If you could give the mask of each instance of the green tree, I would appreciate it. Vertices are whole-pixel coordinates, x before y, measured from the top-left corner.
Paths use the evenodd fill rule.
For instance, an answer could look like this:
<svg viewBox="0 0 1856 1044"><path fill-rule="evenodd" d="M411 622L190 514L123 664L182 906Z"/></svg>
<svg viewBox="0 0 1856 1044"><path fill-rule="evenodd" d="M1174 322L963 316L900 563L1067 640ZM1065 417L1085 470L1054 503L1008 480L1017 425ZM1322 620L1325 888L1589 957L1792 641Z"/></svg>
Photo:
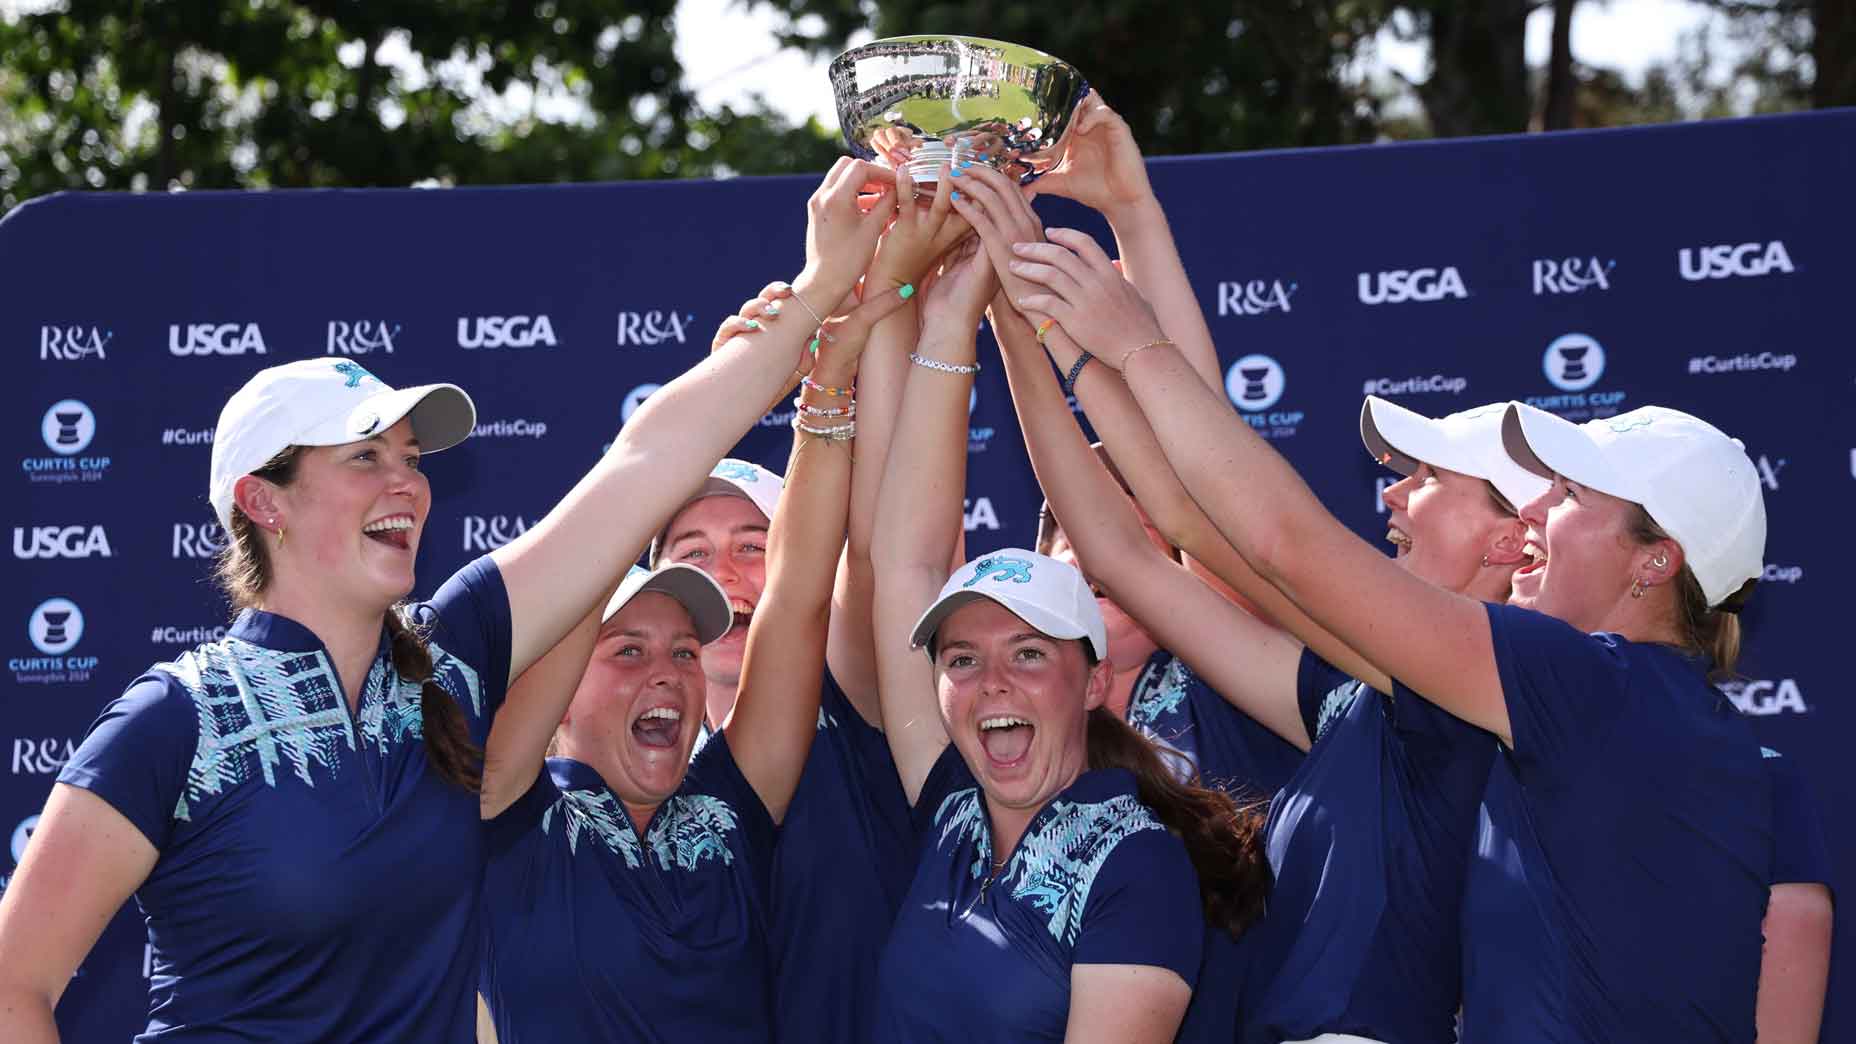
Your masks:
<svg viewBox="0 0 1856 1044"><path fill-rule="evenodd" d="M698 112L673 51L672 0L630 0L622 6L585 0L418 2L389 0L68 0L53 10L0 20L0 212L31 196L64 188L283 187L532 182L814 169L829 162L836 149L823 127L793 128L761 111Z"/></svg>

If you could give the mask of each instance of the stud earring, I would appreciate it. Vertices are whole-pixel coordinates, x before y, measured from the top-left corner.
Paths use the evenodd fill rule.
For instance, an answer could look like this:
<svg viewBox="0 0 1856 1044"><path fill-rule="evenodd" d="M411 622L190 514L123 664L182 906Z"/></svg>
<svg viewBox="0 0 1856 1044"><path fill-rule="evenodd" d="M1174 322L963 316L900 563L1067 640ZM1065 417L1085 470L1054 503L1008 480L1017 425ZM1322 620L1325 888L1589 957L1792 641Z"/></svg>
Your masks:
<svg viewBox="0 0 1856 1044"><path fill-rule="evenodd" d="M1491 565L1490 557L1486 554L1484 554L1481 559L1481 566L1488 569Z"/></svg>

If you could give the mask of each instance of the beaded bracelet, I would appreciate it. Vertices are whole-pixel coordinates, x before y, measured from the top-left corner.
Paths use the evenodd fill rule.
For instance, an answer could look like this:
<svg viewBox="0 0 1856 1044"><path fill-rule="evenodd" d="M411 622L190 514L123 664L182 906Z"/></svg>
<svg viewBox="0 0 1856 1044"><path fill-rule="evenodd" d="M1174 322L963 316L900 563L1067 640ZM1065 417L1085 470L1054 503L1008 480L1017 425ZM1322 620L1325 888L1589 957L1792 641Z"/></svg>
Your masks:
<svg viewBox="0 0 1856 1044"><path fill-rule="evenodd" d="M1056 320L1053 318L1047 318L1037 325L1035 332L1037 342L1042 346L1045 342L1046 336L1052 327L1056 325Z"/></svg>
<svg viewBox="0 0 1856 1044"><path fill-rule="evenodd" d="M1062 388L1065 395L1070 396L1074 394L1076 382L1086 364L1095 357L1085 349L1069 370L1062 380Z"/></svg>
<svg viewBox="0 0 1856 1044"><path fill-rule="evenodd" d="M980 370L980 365L977 361L970 365L959 365L925 357L912 351L908 356L910 362L928 369L956 375L970 375L977 374Z"/></svg>
<svg viewBox="0 0 1856 1044"><path fill-rule="evenodd" d="M855 437L856 426L854 421L842 425L820 428L806 424L799 416L795 415L792 425L796 431L831 441L846 441Z"/></svg>
<svg viewBox="0 0 1856 1044"><path fill-rule="evenodd" d="M794 405L799 412L809 416L826 418L837 417L854 417L856 412L856 404L854 399L846 406L834 408L822 408L805 402L802 396L794 398Z"/></svg>
<svg viewBox="0 0 1856 1044"><path fill-rule="evenodd" d="M849 398L854 395L854 384L841 388L816 383L808 373L801 381L803 386L824 395Z"/></svg>

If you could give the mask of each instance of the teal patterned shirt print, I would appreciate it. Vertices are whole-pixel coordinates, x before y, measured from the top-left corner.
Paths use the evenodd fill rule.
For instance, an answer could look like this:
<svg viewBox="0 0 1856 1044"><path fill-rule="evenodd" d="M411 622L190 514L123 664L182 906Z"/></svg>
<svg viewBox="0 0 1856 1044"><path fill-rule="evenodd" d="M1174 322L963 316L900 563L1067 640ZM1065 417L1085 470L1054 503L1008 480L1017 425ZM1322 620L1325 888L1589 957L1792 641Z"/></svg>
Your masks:
<svg viewBox="0 0 1856 1044"><path fill-rule="evenodd" d="M737 813L723 800L706 794L677 795L669 799L653 818L642 844L628 814L609 790L563 789L560 798L542 815L542 832L551 834L556 812L560 812L570 851L577 854L580 837L585 834L596 838L612 853L621 857L628 868L640 868L644 851L648 849L661 870L691 870L712 859L729 866L735 858L728 844L729 835L738 829Z"/></svg>

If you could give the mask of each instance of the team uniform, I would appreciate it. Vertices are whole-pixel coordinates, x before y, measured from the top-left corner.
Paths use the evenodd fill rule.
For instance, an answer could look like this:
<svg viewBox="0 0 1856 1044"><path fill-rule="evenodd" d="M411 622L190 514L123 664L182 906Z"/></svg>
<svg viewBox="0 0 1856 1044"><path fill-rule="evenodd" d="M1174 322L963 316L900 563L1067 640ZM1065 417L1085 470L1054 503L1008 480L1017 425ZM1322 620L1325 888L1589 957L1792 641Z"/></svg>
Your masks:
<svg viewBox="0 0 1856 1044"><path fill-rule="evenodd" d="M773 862L770 906L776 1040L849 1044L872 1040L881 953L913 869L914 839L909 810L885 736L865 721L827 671L822 689L818 728L801 780L782 822Z"/></svg>
<svg viewBox="0 0 1856 1044"><path fill-rule="evenodd" d="M1003 870L993 874L994 855L984 796L951 743L933 766L915 806L921 860L882 957L878 1030L871 1038L889 1042L1062 1041L1070 1007L1072 967L1079 964L1135 964L1169 968L1191 985L1198 978L1204 924L1195 872L1184 847L1137 798L1134 776L1122 769L1088 770L1036 814Z"/></svg>
<svg viewBox="0 0 1856 1044"><path fill-rule="evenodd" d="M1450 716L1400 685L1387 696L1349 677L1306 650L1297 675L1301 715L1313 744L1302 766L1276 798L1269 818L1267 850L1276 878L1267 914L1249 934L1255 971L1246 987L1243 1040L1251 1044L1310 1039L1325 1033L1350 1034L1395 1044L1453 1041L1460 990L1458 916L1477 805L1496 749L1494 736Z"/></svg>
<svg viewBox="0 0 1856 1044"><path fill-rule="evenodd" d="M1292 776L1304 757L1295 747L1231 705L1172 653L1160 649L1150 657L1134 685L1125 720L1159 748L1176 777L1184 781L1197 774L1204 784L1251 798L1269 799Z"/></svg>
<svg viewBox="0 0 1856 1044"><path fill-rule="evenodd" d="M246 609L221 641L203 645L144 675L104 709L58 780L94 793L131 821L160 853L137 894L153 951L149 1021L140 1041L241 1039L455 1041L472 1040L480 926L477 895L485 855L476 794L447 783L430 767L422 735L421 686L396 674L386 632L352 713L327 653L312 631L283 616ZM481 746L504 695L510 660L510 607L500 574L487 556L468 564L413 614L428 630L435 679L463 709L472 741Z"/></svg>
<svg viewBox="0 0 1856 1044"><path fill-rule="evenodd" d="M735 761L725 735L716 735L692 763L676 793L657 808L641 839L624 807L593 768L571 759L550 759L531 789L484 827L491 847L484 892L487 929L482 984L502 1044L541 1041L671 1041L764 1042L772 1040L766 899L776 825Z"/></svg>
<svg viewBox="0 0 1856 1044"><path fill-rule="evenodd" d="M1807 782L1792 761L1771 748L1761 747L1762 759L1773 784L1775 845L1771 884L1819 884L1832 888L1831 860L1818 804Z"/></svg>
<svg viewBox="0 0 1856 1044"><path fill-rule="evenodd" d="M1634 643L1614 634L1584 635L1561 621L1526 610L1492 605L1487 612L1515 747L1503 750L1492 772L1471 865L1464 912L1465 1041L1595 1042L1617 1040L1752 1041L1767 886L1775 879L1775 799L1771 772L1745 721L1705 679L1703 662L1666 646Z"/></svg>

